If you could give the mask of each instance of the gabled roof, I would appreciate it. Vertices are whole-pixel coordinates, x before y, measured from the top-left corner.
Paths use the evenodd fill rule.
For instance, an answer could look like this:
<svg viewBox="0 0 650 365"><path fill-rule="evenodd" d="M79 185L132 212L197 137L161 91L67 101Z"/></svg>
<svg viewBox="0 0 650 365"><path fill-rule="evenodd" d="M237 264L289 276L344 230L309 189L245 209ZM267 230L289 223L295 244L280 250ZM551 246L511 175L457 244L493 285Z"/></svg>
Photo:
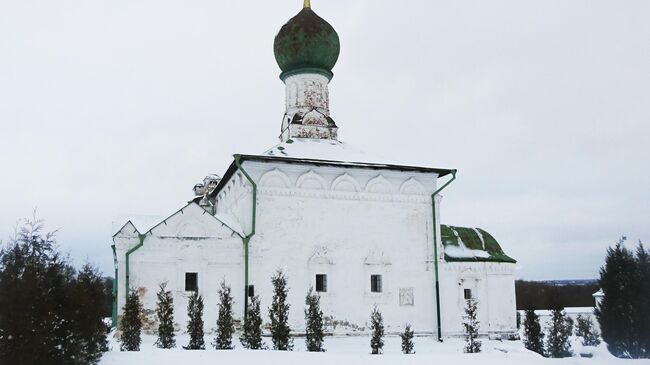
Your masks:
<svg viewBox="0 0 650 365"><path fill-rule="evenodd" d="M221 216L214 216L194 202L190 201L189 203L166 218L163 218L159 216L134 216L130 218L125 218L128 220L116 230L114 228L113 237L130 224L135 228L137 233L141 235L145 235L149 233L157 227L167 223L166 221L178 214L189 208L197 208L203 211L210 217L238 235L243 237L241 228L237 221L232 217L223 215ZM114 222L114 227L118 227L115 224Z"/></svg>
<svg viewBox="0 0 650 365"><path fill-rule="evenodd" d="M113 236L120 232L124 227L131 223L137 231L141 234L148 232L152 228L161 222L165 218L161 216L147 215L130 215L128 216L121 216L114 221L113 224L112 234Z"/></svg>
<svg viewBox="0 0 650 365"><path fill-rule="evenodd" d="M499 262L510 263L516 263L516 260L506 255L494 237L487 232L479 228L470 228L441 225L441 239L444 246L445 260L450 262L457 261Z"/></svg>

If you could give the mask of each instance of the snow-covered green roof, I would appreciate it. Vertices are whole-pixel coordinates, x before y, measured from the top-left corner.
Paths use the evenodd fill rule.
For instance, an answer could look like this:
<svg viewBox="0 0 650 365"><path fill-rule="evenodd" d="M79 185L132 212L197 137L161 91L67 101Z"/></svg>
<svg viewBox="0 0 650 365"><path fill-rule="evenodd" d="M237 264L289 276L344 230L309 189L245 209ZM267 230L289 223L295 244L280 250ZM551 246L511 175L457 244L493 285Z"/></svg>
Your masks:
<svg viewBox="0 0 650 365"><path fill-rule="evenodd" d="M494 237L487 232L479 228L470 228L441 225L441 239L444 246L445 261L472 261L495 262L516 263L516 260L506 255Z"/></svg>

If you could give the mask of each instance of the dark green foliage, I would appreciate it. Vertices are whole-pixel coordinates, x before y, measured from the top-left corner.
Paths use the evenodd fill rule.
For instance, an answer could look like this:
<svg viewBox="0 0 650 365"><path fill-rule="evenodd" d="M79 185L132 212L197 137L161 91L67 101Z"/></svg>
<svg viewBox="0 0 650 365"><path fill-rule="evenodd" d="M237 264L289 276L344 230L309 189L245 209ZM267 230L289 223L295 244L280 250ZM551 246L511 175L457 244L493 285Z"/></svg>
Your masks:
<svg viewBox="0 0 650 365"><path fill-rule="evenodd" d="M545 335L542 332L540 324L538 315L532 310L525 310L524 331L524 344L527 349L535 352L545 357L544 344L543 340Z"/></svg>
<svg viewBox="0 0 650 365"><path fill-rule="evenodd" d="M375 305L371 314L370 325L372 330L371 345L372 354L378 354L382 353L384 344L383 338L384 336L384 332L383 317L377 306Z"/></svg>
<svg viewBox="0 0 650 365"><path fill-rule="evenodd" d="M291 351L293 347L293 340L290 335L290 328L288 324L289 311L290 306L287 302L288 289L286 276L280 270L272 278L272 282L274 290L271 307L269 309L269 316L271 323L270 329L274 350Z"/></svg>
<svg viewBox="0 0 650 365"><path fill-rule="evenodd" d="M572 322L568 321L564 310L558 309L554 309L552 312L552 317L547 331L546 348L546 353L549 357L558 358L568 357L572 356L571 346L569 340L571 333Z"/></svg>
<svg viewBox="0 0 650 365"><path fill-rule="evenodd" d="M643 350L642 357L646 358L650 357L650 252L644 248L643 244L639 241L636 252L636 274L637 294L634 299L635 319L637 323L636 335L639 341L639 345Z"/></svg>
<svg viewBox="0 0 650 365"><path fill-rule="evenodd" d="M562 308L567 307L590 307L594 305L594 301L592 294L599 290L599 286L597 282L586 282L583 284L574 284L572 283L559 285L555 283L517 280L515 283L517 310L524 310L533 309L533 310Z"/></svg>
<svg viewBox="0 0 650 365"><path fill-rule="evenodd" d="M103 323L104 309L103 305L107 300L102 278L94 267L86 264L77 272L71 265L68 258L60 254L57 248L54 233L42 233L43 222L35 218L23 222L12 239L1 247L0 254L0 364L96 364L107 347L106 338L107 326Z"/></svg>
<svg viewBox="0 0 650 365"><path fill-rule="evenodd" d="M305 311L306 329L306 345L307 351L314 352L322 352L326 350L323 348L324 340L324 330L323 313L320 308L320 296L312 291L311 287L305 299L306 307Z"/></svg>
<svg viewBox="0 0 650 365"><path fill-rule="evenodd" d="M577 336L582 338L582 344L585 346L598 346L601 342L599 337L600 335L597 329L595 328L591 317L587 316L578 315L577 319L576 328L576 336Z"/></svg>
<svg viewBox="0 0 650 365"><path fill-rule="evenodd" d="M136 291L131 291L128 296L125 304L122 310L123 313L119 327L121 332L120 339L120 351L139 351L141 342L142 316L143 308L138 295Z"/></svg>
<svg viewBox="0 0 650 365"><path fill-rule="evenodd" d="M516 328L519 329L521 328L521 315L519 311L516 311Z"/></svg>
<svg viewBox="0 0 650 365"><path fill-rule="evenodd" d="M113 284L114 278L112 277L103 276L101 280L103 284L103 293L101 297L104 301L101 303L102 309L101 313L104 318L110 317L112 316L113 302Z"/></svg>
<svg viewBox="0 0 650 365"><path fill-rule="evenodd" d="M159 321L158 330L158 337L155 344L158 348L168 349L176 347L174 328L173 299L171 291L167 291L166 288L167 282L160 284L160 289L157 295L157 304L156 315Z"/></svg>
<svg viewBox="0 0 650 365"><path fill-rule="evenodd" d="M614 247L608 249L604 267L601 268L599 282L604 295L600 308L596 312L602 333L603 340L607 343L609 351L617 357L640 358L650 357L650 260L648 252L640 242L635 254L623 246L623 238Z"/></svg>
<svg viewBox="0 0 650 365"><path fill-rule="evenodd" d="M68 306L68 313L65 317L70 318L68 331L69 339L67 354L75 358L69 364L93 364L99 361L103 352L108 351L107 334L107 326L103 321L105 313L103 307L107 297L111 297L111 292L105 292L104 279L96 268L86 263L78 272L76 278L73 282L71 292L67 298L67 303L59 302L59 306Z"/></svg>
<svg viewBox="0 0 650 365"><path fill-rule="evenodd" d="M203 313L204 305L202 296L199 295L198 292L194 292L190 297L188 303L188 307L187 307L189 319L187 326L187 331L190 336L190 340L188 345L183 347L184 349L191 350L201 350L205 349L204 336L204 325L202 317Z"/></svg>
<svg viewBox="0 0 650 365"><path fill-rule="evenodd" d="M248 317L244 324L243 332L240 338L243 347L254 350L259 349L263 349L264 345L262 339L262 322L260 306L260 302L258 296L254 296L250 301L248 308Z"/></svg>
<svg viewBox="0 0 650 365"><path fill-rule="evenodd" d="M573 335L574 329L574 320L567 315L565 318L567 329L569 336Z"/></svg>
<svg viewBox="0 0 650 365"><path fill-rule="evenodd" d="M411 354L415 353L413 340L414 334L413 330L411 329L411 325L407 323L405 326L404 332L400 334L401 340L401 348L403 353L406 354Z"/></svg>
<svg viewBox="0 0 650 365"><path fill-rule="evenodd" d="M231 288L226 285L224 280L221 284L221 288L219 291L219 307L217 323L217 333L213 345L216 349L223 349L228 350L234 348L232 341L232 337L235 330L233 315L233 298L231 294Z"/></svg>
<svg viewBox="0 0 650 365"><path fill-rule="evenodd" d="M464 318L463 327L466 341L466 345L464 349L465 353L476 353L481 352L481 347L482 343L478 340L479 330L479 322L477 319L477 301L472 298L466 300L465 314Z"/></svg>

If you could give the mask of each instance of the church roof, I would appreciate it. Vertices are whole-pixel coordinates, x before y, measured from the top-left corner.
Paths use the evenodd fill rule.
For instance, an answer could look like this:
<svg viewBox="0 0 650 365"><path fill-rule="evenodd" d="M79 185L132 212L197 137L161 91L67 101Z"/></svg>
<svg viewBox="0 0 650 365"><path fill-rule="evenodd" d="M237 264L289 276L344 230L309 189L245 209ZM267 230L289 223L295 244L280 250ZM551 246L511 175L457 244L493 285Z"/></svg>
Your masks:
<svg viewBox="0 0 650 365"><path fill-rule="evenodd" d="M414 166L387 159L373 157L343 142L332 140L326 140L302 138L295 138L279 144L261 154L239 154L240 161L278 162L308 165L350 167L373 169L435 173L440 177L450 174L455 170L449 169ZM215 196L228 181L238 168L233 161L219 184L209 195Z"/></svg>
<svg viewBox="0 0 650 365"><path fill-rule="evenodd" d="M138 232L142 234L147 232L166 218L162 216L152 215L129 215L127 216L121 216L116 219L113 223L112 228L112 234L113 236L118 233L130 222L135 228Z"/></svg>
<svg viewBox="0 0 650 365"><path fill-rule="evenodd" d="M494 237L484 230L479 228L470 228L445 225L441 225L441 239L444 246L445 261L468 261L493 262L516 263L516 260L506 255Z"/></svg>
<svg viewBox="0 0 650 365"><path fill-rule="evenodd" d="M332 79L331 71L337 61L340 50L340 44L338 35L332 26L314 12L307 1L302 10L281 28L274 41L274 55L279 66L284 73L280 76L283 80L289 75L307 71L321 73Z"/></svg>
<svg viewBox="0 0 650 365"><path fill-rule="evenodd" d="M183 214L184 210L189 209L197 209L203 213L207 213L204 208L200 207L196 202L190 201L189 203L167 217L159 216L137 215L123 216L114 221L112 232L113 237L119 233L130 224L135 228L136 232L129 232L132 233L136 233L140 235L144 235L148 234L160 225L166 225L168 220L179 214ZM243 237L243 233L240 223L233 217L226 214L218 214L216 215L208 214L211 218L220 223L231 231Z"/></svg>
<svg viewBox="0 0 650 365"><path fill-rule="evenodd" d="M281 161L289 163L296 163L337 166L351 166L364 168L406 171L433 172L442 177L452 173L452 169L437 168L417 166L390 158L371 155L344 142L333 140L305 138L293 138L279 144L259 155L242 155L242 159L268 161Z"/></svg>
<svg viewBox="0 0 650 365"><path fill-rule="evenodd" d="M399 170L416 170L428 172L436 172L441 177L451 173L451 169L425 167L419 166L410 162L397 159L393 156L387 157L368 153L347 143L336 140L308 138L292 138L275 146L261 154L261 156L276 157L283 159L293 159L305 161L324 161L360 166L370 166L378 168L383 168Z"/></svg>

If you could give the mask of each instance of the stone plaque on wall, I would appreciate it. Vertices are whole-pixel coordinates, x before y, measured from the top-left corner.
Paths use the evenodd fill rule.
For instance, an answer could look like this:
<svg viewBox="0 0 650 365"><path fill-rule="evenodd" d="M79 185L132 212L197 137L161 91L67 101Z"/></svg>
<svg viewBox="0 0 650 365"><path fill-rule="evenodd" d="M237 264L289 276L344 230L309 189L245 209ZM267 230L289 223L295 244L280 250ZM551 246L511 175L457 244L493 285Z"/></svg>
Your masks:
<svg viewBox="0 0 650 365"><path fill-rule="evenodd" d="M414 304L414 290L411 286L411 288L400 288L399 291L399 296L400 306L413 306Z"/></svg>

